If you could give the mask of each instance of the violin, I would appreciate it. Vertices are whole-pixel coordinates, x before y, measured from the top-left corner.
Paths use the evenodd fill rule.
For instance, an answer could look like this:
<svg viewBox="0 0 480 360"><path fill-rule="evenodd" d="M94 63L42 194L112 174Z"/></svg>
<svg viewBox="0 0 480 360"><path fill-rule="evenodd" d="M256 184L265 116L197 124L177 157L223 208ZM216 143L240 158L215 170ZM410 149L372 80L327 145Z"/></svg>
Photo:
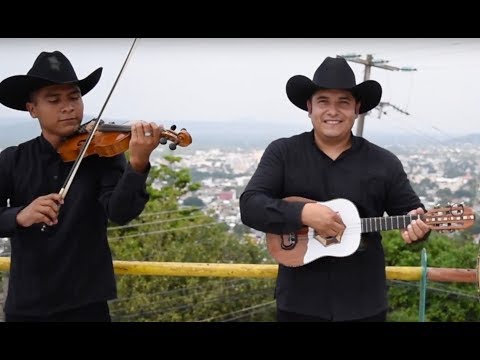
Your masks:
<svg viewBox="0 0 480 360"><path fill-rule="evenodd" d="M96 154L102 157L112 157L128 150L131 136L131 125L120 125L113 123L105 123L101 122L96 131L85 153L85 157ZM73 135L69 137L58 147L57 151L64 162L68 162L75 161L80 153L83 146L89 135L90 131L88 125L90 122L85 125L82 125L78 131ZM169 129L162 129L161 132L160 144L164 145L170 140L169 148L174 151L177 146L186 147L192 143L192 137L185 129L181 129L178 133L175 132L176 126L172 125Z"/></svg>

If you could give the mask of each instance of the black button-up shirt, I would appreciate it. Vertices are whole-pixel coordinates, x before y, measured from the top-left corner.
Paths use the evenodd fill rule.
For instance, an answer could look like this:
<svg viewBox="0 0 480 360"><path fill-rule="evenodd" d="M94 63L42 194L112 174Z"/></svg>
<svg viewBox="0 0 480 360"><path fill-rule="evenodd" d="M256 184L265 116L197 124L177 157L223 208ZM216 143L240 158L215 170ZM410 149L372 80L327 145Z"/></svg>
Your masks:
<svg viewBox="0 0 480 360"><path fill-rule="evenodd" d="M352 134L352 146L335 160L331 159L315 145L313 131L286 138L279 139L271 143L265 151L255 172L240 199L240 207L243 224L266 233L285 234L298 231L302 227L301 214L304 203L281 201L283 197L298 196L318 201L327 201L336 198L346 198L355 204L361 218L383 216L385 212L390 215L401 215L423 206L411 186L400 161L394 154ZM365 244L362 249L347 257L323 257L300 267L287 267L279 264L276 292L277 305L279 309L338 321L358 319L370 316L387 309L387 292L384 254L379 231L361 235Z"/></svg>
<svg viewBox="0 0 480 360"><path fill-rule="evenodd" d="M59 212L58 225L47 226L46 231L41 231L42 224L35 224L26 229L16 224L16 214L39 196L59 192L74 162L65 163L43 135L19 145L7 148L0 153L0 236L11 238L11 261L8 294L5 306L5 313L38 316L42 316L99 301L109 300L116 297L116 286L111 255L106 233L108 219L119 224L124 224L140 214L149 198L145 183L149 171L142 174L135 172L127 162L124 153L107 159L93 154L83 159ZM10 198L10 207L6 206Z"/></svg>

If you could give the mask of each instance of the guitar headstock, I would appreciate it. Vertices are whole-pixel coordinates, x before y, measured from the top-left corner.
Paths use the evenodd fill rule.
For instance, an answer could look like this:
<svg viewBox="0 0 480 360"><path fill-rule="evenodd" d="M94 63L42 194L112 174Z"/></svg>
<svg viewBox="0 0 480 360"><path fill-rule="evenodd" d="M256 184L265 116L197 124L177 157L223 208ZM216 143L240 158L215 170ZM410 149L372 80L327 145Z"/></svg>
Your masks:
<svg viewBox="0 0 480 360"><path fill-rule="evenodd" d="M445 207L436 207L427 211L424 215L421 216L422 220L433 230L440 231L453 231L466 229L473 226L476 217L473 209L462 204L451 204Z"/></svg>

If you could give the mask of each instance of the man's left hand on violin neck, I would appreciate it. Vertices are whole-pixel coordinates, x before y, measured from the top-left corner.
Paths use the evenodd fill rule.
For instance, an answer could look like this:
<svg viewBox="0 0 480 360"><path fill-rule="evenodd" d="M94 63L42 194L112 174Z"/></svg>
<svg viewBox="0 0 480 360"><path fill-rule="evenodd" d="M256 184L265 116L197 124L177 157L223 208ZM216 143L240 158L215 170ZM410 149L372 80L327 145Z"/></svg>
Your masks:
<svg viewBox="0 0 480 360"><path fill-rule="evenodd" d="M129 151L130 155L129 158L130 164L134 170L141 173L146 171L150 160L150 156L154 149L159 145L162 134L163 127L161 124L160 126L153 122L148 123L144 121L137 121L131 125L131 137L129 145Z"/></svg>

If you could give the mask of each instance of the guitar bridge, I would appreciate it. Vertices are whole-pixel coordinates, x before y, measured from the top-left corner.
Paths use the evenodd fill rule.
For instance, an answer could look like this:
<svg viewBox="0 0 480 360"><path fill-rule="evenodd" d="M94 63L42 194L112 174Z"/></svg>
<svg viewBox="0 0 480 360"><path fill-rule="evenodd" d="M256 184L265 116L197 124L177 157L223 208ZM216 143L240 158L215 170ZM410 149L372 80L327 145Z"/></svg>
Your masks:
<svg viewBox="0 0 480 360"><path fill-rule="evenodd" d="M284 250L291 250L296 246L297 242L297 234L295 233L290 233L287 239L285 239L285 235L281 235L281 240L282 238L281 244L281 248Z"/></svg>
<svg viewBox="0 0 480 360"><path fill-rule="evenodd" d="M314 235L314 239L315 239L321 243L322 245L326 247L331 245L340 243L340 239L336 239L338 238L334 236L325 238L321 236L317 233L315 231Z"/></svg>

